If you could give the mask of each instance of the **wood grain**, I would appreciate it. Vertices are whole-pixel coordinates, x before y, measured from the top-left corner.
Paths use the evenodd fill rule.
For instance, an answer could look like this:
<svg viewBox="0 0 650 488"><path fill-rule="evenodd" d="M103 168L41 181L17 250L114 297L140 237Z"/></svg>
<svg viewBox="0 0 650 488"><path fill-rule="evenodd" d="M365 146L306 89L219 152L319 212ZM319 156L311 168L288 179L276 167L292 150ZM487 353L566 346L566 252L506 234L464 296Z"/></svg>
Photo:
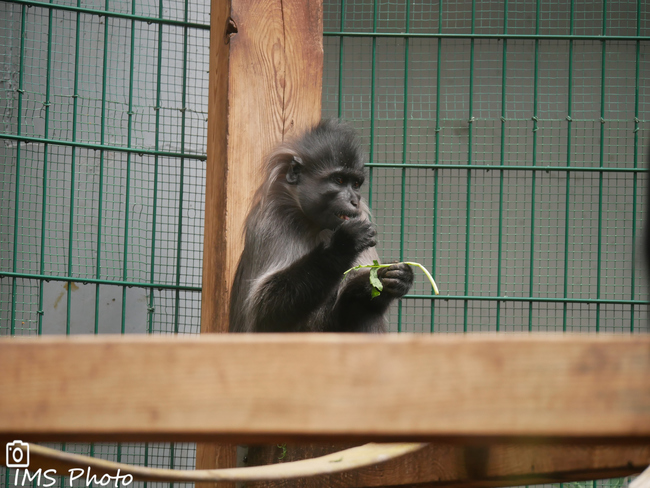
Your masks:
<svg viewBox="0 0 650 488"><path fill-rule="evenodd" d="M228 292L232 271L226 265L230 251L228 244L226 224L226 204L228 192L228 124L230 111L229 86L230 42L235 27L230 17L231 7L231 0L211 0L211 26L209 68L208 119L204 236L202 287L201 333L227 332L228 316ZM236 466L236 448L230 445L220 445L212 443L197 443L196 458L196 469L230 468ZM196 488L217 488L216 483L197 483ZM235 483L227 483L221 488L235 488Z"/></svg>
<svg viewBox="0 0 650 488"><path fill-rule="evenodd" d="M531 335L371 336L325 334L319 335L218 335L198 337L69 337L16 338L0 340L0 436L28 440L141 441L168 440L244 442L378 441L447 441L470 443L501 440L650 441L650 336Z"/></svg>
<svg viewBox="0 0 650 488"><path fill-rule="evenodd" d="M227 332L230 288L242 248L243 225L254 191L261 181L260 168L266 155L275 145L315 124L320 119L323 51L322 44L322 3L316 0L212 0L211 17L210 66L203 271L202 312L201 333ZM197 466L207 469L234 467L236 460L235 447L199 444L197 448Z"/></svg>

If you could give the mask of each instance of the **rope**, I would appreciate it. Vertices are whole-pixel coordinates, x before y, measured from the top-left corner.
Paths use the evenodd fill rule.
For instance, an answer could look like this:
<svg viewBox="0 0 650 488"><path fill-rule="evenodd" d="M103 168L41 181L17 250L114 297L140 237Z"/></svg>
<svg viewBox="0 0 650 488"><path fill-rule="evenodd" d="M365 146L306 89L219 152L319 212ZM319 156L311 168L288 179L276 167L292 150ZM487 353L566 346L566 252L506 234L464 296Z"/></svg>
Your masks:
<svg viewBox="0 0 650 488"><path fill-rule="evenodd" d="M340 451L320 457L286 463L261 466L206 470L183 470L151 468L109 461L61 451L34 444L29 444L31 458L41 457L55 462L58 475L62 475L61 469L81 468L86 469L91 468L98 474L122 475L131 474L135 480L147 481L187 482L226 481L258 481L290 479L337 473L381 463L422 449L426 443L369 443L364 445Z"/></svg>
<svg viewBox="0 0 650 488"><path fill-rule="evenodd" d="M640 475L629 484L629 488L650 488L650 467L649 467L640 474Z"/></svg>

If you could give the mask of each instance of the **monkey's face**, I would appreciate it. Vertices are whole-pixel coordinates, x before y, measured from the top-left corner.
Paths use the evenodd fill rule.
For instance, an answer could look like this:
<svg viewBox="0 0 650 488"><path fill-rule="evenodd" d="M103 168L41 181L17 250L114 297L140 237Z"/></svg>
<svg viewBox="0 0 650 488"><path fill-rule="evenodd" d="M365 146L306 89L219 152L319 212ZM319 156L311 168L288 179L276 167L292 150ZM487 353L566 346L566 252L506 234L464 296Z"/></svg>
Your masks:
<svg viewBox="0 0 650 488"><path fill-rule="evenodd" d="M364 179L363 173L343 167L339 167L313 175L303 173L297 186L298 196L302 210L308 219L322 229L334 229L344 221L361 216L360 204L361 198L360 190Z"/></svg>

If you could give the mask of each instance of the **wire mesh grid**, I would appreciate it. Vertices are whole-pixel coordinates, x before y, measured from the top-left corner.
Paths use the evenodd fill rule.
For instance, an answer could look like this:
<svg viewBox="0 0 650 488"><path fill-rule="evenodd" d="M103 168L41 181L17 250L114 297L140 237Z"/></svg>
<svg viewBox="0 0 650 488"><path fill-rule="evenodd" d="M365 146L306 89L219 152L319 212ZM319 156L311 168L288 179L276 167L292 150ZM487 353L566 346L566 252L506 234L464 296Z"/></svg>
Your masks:
<svg viewBox="0 0 650 488"><path fill-rule="evenodd" d="M325 47L324 114L351 120L363 135L370 154L368 195L379 230L383 260L415 260L433 269L443 295L435 300L422 280L392 313L392 330L436 331L521 330L647 331L647 284L635 252L643 217L646 182L644 158L645 115L648 109L648 10L644 2L539 2L510 1L404 2L344 0L325 4Z"/></svg>
<svg viewBox="0 0 650 488"><path fill-rule="evenodd" d="M647 332L647 285L635 252L645 208L646 175L643 160L650 89L650 7L641 0L579 2L510 0L472 1L325 0L324 4L325 56L322 114L351 121L360 133L370 155L366 193L379 229L383 260L417 260L432 271L443 293L435 299L422 279L390 313L391 330L407 332L524 331ZM9 0L0 2L0 174L0 226L0 331L1 335L104 333L197 333L199 328L207 98L208 2L169 0L59 0L52 2ZM195 465L193 444L66 444L65 450L149 466L190 468ZM0 471L0 485L12 486L14 471ZM625 482L611 479L588 485L616 488Z"/></svg>
<svg viewBox="0 0 650 488"><path fill-rule="evenodd" d="M194 1L121 1L0 2L0 138L1 204L0 275L0 335L140 333L199 333L205 175L209 26L204 24L210 5ZM194 468L195 444L68 444L54 446L72 452L155 467ZM26 480L15 478L17 471L1 470L0 486L23 485ZM54 486L65 486L62 479Z"/></svg>

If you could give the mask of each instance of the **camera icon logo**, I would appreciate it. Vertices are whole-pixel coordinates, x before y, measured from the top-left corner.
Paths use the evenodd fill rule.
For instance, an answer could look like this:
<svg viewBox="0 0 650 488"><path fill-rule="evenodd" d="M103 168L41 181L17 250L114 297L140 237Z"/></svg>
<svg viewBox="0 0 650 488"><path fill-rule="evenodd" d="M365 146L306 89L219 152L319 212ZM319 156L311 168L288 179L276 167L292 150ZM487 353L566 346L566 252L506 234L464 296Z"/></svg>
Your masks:
<svg viewBox="0 0 650 488"><path fill-rule="evenodd" d="M19 440L14 440L14 441L6 444L6 468L27 468L29 465L29 445Z"/></svg>

